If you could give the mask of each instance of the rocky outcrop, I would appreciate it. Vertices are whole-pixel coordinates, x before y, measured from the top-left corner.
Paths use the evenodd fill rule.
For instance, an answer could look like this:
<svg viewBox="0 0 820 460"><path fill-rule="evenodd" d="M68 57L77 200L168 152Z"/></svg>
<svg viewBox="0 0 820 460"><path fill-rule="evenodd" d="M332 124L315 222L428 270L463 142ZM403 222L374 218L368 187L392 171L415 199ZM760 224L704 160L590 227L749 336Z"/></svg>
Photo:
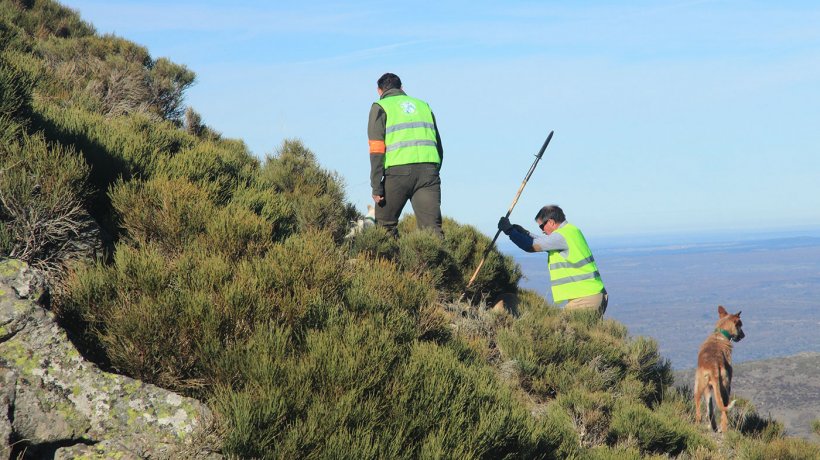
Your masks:
<svg viewBox="0 0 820 460"><path fill-rule="evenodd" d="M205 433L211 429L211 414L207 407L197 401L127 377L104 372L82 357L53 318L53 314L38 304L43 292L42 286L32 272L24 263L14 260L1 260L0 265L0 459L23 454L28 458L119 458L123 459L158 458L221 458L208 448Z"/></svg>

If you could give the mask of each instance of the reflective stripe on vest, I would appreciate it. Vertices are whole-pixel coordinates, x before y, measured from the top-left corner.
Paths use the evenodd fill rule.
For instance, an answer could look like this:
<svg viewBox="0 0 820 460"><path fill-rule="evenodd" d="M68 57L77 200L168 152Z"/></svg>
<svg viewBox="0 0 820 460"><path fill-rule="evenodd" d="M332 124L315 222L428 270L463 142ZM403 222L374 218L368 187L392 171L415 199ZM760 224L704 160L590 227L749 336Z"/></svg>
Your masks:
<svg viewBox="0 0 820 460"><path fill-rule="evenodd" d="M428 104L421 100L404 95L397 95L384 98L376 102L384 109L386 115L385 154L384 164L385 168L398 165L420 163L441 163L437 147L435 127L431 111Z"/></svg>
<svg viewBox="0 0 820 460"><path fill-rule="evenodd" d="M580 230L572 224L567 223L555 230L565 238L568 246L568 257L564 258L559 251L550 251L548 260L553 298L555 302L597 294L604 291L604 286L594 259L586 241Z"/></svg>

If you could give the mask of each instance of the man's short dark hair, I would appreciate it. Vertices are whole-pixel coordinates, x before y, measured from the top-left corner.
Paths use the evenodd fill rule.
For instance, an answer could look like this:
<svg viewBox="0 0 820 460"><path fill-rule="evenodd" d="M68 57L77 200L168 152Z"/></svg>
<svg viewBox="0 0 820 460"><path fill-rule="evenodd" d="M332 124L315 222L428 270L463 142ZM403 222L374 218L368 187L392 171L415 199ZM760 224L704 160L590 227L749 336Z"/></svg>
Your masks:
<svg viewBox="0 0 820 460"><path fill-rule="evenodd" d="M544 223L550 219L553 219L556 223L560 223L564 222L566 218L564 213L562 209L556 205L549 205L542 207L535 217L536 222Z"/></svg>
<svg viewBox="0 0 820 460"><path fill-rule="evenodd" d="M377 82L378 88L384 91L391 89L399 89L402 87L402 83L399 77L392 73L386 73L380 77Z"/></svg>

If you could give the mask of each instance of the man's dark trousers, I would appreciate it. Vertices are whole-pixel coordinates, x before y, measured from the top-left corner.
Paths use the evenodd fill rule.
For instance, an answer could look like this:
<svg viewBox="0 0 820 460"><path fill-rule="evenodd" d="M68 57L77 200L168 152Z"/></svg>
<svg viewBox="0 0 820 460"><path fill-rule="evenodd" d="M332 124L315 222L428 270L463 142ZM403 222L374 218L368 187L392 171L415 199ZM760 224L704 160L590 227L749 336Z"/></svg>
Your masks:
<svg viewBox="0 0 820 460"><path fill-rule="evenodd" d="M437 163L433 163L412 164L393 166L385 170L384 183L384 199L380 205L376 206L375 217L378 224L383 226L396 236L398 220L406 203L410 199L417 221L418 228L431 228L438 236L443 236L442 229L442 220L440 208L441 198L441 185Z"/></svg>

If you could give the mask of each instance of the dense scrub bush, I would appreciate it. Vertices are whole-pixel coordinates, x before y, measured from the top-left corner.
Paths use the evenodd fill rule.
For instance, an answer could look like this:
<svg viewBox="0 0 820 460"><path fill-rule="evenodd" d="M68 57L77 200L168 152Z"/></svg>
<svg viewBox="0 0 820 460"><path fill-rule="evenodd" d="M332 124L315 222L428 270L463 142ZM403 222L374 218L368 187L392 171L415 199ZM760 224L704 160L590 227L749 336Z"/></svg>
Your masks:
<svg viewBox="0 0 820 460"><path fill-rule="evenodd" d="M182 150L168 159L159 169L159 174L175 177L185 178L207 191L215 203L223 204L229 201L234 191L241 186L249 185L259 166L258 160L249 153L243 144L205 141L200 142Z"/></svg>
<svg viewBox="0 0 820 460"><path fill-rule="evenodd" d="M472 226L459 224L450 218L443 218L444 242L431 241L431 236L422 236L417 234L415 217L409 214L399 222L400 246L407 250L408 254L399 253L407 267L422 269L434 267L435 275L441 289L455 298L460 297L478 265L491 239L484 235ZM465 297L474 303L484 300L492 301L501 294L517 292L517 283L522 275L519 267L510 256L506 256L495 250L490 250L481 269L467 292Z"/></svg>
<svg viewBox="0 0 820 460"><path fill-rule="evenodd" d="M83 201L86 195L86 179L88 175L88 167L74 151L59 144L48 144L42 136L29 137L25 136L17 143L0 145L0 218L3 255L23 259L31 265L48 273L55 273L62 270L65 263L81 254L80 244L86 237L83 231L89 218L83 207Z"/></svg>
<svg viewBox="0 0 820 460"><path fill-rule="evenodd" d="M399 250L397 240L381 226L375 225L369 227L363 228L361 232L354 235L349 241L349 251L352 257L362 256L373 258L384 258L390 260L395 260Z"/></svg>
<svg viewBox="0 0 820 460"><path fill-rule="evenodd" d="M270 337L271 343L251 357L257 365L241 368L254 375L243 378L249 385L241 392L224 391L216 398L220 411L227 414L232 428L226 443L229 451L244 457L273 458L299 458L316 455L338 458L502 458L506 456L536 458L547 455L551 446L563 442L563 433L550 430L548 424L538 426L489 372L460 362L453 354L440 347L410 342L409 330L377 315L364 320L345 319L322 332L309 333L303 353L292 353L281 338ZM331 387L322 382L334 382Z"/></svg>
<svg viewBox="0 0 820 460"><path fill-rule="evenodd" d="M3 0L0 4L13 21L21 27L29 34L41 40L53 36L64 38L71 37L80 37L94 34L94 28L89 24L81 20L78 13L51 0Z"/></svg>
<svg viewBox="0 0 820 460"><path fill-rule="evenodd" d="M226 344L241 343L259 327L267 328L270 323L286 326L299 338L309 329L320 327L330 318L343 309L344 262L339 251L326 234L308 233L271 246L264 255L235 261L219 248L196 240L189 240L171 255L155 238L141 239L137 248L120 244L112 266L95 265L79 266L67 281L68 293L59 303L62 316L83 320L86 329L80 335L94 335L103 346L108 362L122 372L171 388L191 388L212 380L206 370L217 360Z"/></svg>
<svg viewBox="0 0 820 460"><path fill-rule="evenodd" d="M110 233L116 236L117 230L108 191L118 180L145 179L153 176L164 163L165 158L193 145L195 139L169 122L158 122L141 115L108 118L76 108L62 108L55 105L41 103L34 106L39 115L35 128L42 129L48 139L60 139L62 143L74 145L91 167L89 185L92 191L92 198L89 204L89 213Z"/></svg>
<svg viewBox="0 0 820 460"><path fill-rule="evenodd" d="M69 103L88 111L112 116L133 113L144 113L160 119L180 124L184 110L183 103L184 91L193 84L196 75L184 66L172 62L165 58L152 59L145 48L113 35L91 35L72 38L59 36L47 37L37 41L34 52L46 65L51 77L46 85L41 85L43 93L53 98L67 99Z"/></svg>
<svg viewBox="0 0 820 460"><path fill-rule="evenodd" d="M0 54L0 119L10 120L23 125L27 125L32 114L31 103L31 87L32 83L25 73L15 66L14 62Z"/></svg>
<svg viewBox="0 0 820 460"><path fill-rule="evenodd" d="M347 231L349 221L355 217L356 213L352 205L346 202L341 178L336 174L320 168L313 153L296 140L286 140L275 156L268 157L259 175L257 186L263 189L270 189L275 192L283 194L293 204L297 225L297 231L316 230L320 229L329 231L338 243Z"/></svg>
<svg viewBox="0 0 820 460"><path fill-rule="evenodd" d="M110 194L113 206L120 214L120 225L129 239L138 246L144 246L153 243L166 254L173 255L183 250L204 232L207 223L214 213L214 205L210 200L207 192L184 179L155 179L144 182L138 181L123 182L114 187Z"/></svg>
<svg viewBox="0 0 820 460"><path fill-rule="evenodd" d="M524 301L522 305L526 314L508 330L499 333L498 343L504 354L520 363L523 379L522 383L539 395L550 398L574 388L583 388L591 392L616 390L649 404L660 399L662 390L672 383L670 363L660 357L655 342L641 337L632 341L626 337L624 328L610 320L599 321L595 317L584 312L560 312L554 308L536 304L534 309L530 302Z"/></svg>
<svg viewBox="0 0 820 460"><path fill-rule="evenodd" d="M653 411L640 403L628 402L623 402L616 405L612 417L609 433L615 442L633 438L637 440L638 444L643 452L666 453L676 455L684 451L690 443L689 436L695 436L695 428L689 423L675 416L671 417L659 411Z"/></svg>
<svg viewBox="0 0 820 460"><path fill-rule="evenodd" d="M254 213L267 221L271 226L274 240L282 240L297 231L298 226L295 205L287 196L272 189L262 187L254 184L250 186L241 186L232 193L231 204Z"/></svg>
<svg viewBox="0 0 820 460"><path fill-rule="evenodd" d="M163 164L162 160L194 145L195 139L169 122L158 122L147 117L138 115L123 117L108 118L75 108L62 108L52 105L45 104L35 106L43 118L42 123L47 136L62 139L75 145L82 151L90 165L99 165L100 171L94 184L104 190L118 178L149 177L157 172L157 168Z"/></svg>
<svg viewBox="0 0 820 460"><path fill-rule="evenodd" d="M184 112L183 104L184 91L194 83L195 74L183 65L176 64L165 58L160 58L148 65L151 97L152 104L163 119L169 120L180 121L181 117Z"/></svg>
<svg viewBox="0 0 820 460"><path fill-rule="evenodd" d="M742 443L738 449L738 458L753 460L766 460L770 459L789 460L794 460L815 459L820 458L820 446L801 439L793 438L781 438L770 441L756 440L749 440Z"/></svg>
<svg viewBox="0 0 820 460"><path fill-rule="evenodd" d="M458 268L443 241L430 231L422 230L402 234L398 242L399 253L398 258L399 263L404 271L418 275L428 274L433 281L435 286L441 291L456 296L461 292L464 285Z"/></svg>

